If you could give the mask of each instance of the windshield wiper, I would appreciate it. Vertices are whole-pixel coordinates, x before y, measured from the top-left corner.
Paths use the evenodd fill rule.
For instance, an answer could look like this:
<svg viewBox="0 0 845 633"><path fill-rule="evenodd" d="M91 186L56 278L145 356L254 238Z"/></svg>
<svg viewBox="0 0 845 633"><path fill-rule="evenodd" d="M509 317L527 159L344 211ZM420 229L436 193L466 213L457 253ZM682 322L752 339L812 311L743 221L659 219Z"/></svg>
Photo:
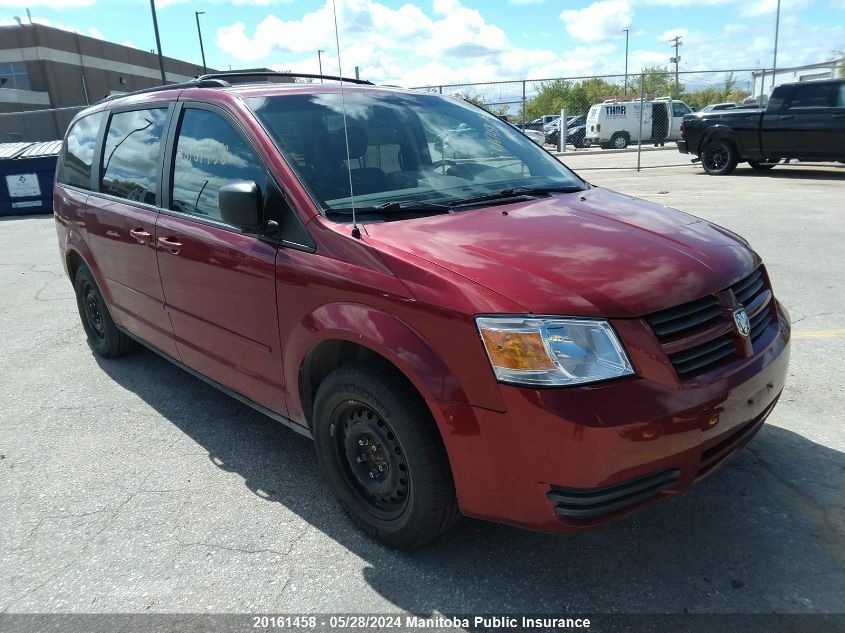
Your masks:
<svg viewBox="0 0 845 633"><path fill-rule="evenodd" d="M497 192L480 196L460 199L450 203L452 207L458 207L491 201L539 195L544 195L552 193L573 193L582 191L581 187L574 185L560 185L554 186L533 187L522 186L503 189Z"/></svg>
<svg viewBox="0 0 845 633"><path fill-rule="evenodd" d="M356 214L395 212L403 212L438 211L440 212L451 213L452 209L451 205L440 204L436 203L409 201L390 201L378 205L370 206L355 207ZM330 208L326 209L326 213L336 213L346 215L352 215L352 207L345 207L343 208Z"/></svg>

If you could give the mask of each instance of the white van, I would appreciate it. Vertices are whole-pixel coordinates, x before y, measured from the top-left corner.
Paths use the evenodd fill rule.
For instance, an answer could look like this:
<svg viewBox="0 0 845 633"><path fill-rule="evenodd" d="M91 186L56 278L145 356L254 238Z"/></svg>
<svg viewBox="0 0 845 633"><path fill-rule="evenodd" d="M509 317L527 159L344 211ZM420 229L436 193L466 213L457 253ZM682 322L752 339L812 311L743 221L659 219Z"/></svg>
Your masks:
<svg viewBox="0 0 845 633"><path fill-rule="evenodd" d="M625 102L610 100L592 106L587 114L585 139L592 145L597 144L604 148L622 149L639 141L641 128L643 142L656 142L677 140L681 138L680 129L683 116L691 112L691 108L683 102L665 97L643 102L642 126L640 129L640 111L641 105L639 100Z"/></svg>

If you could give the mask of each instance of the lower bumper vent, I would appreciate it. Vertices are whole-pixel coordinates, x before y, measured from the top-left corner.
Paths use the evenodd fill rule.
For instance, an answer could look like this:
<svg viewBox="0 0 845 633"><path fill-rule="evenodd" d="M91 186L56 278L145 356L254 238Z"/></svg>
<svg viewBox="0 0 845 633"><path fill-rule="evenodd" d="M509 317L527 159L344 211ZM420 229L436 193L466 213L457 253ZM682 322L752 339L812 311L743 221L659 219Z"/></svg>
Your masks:
<svg viewBox="0 0 845 633"><path fill-rule="evenodd" d="M597 488L581 489L552 486L547 495L550 500L556 503L554 510L557 515L570 518L592 518L611 513L653 497L675 485L680 475L680 471L675 469L665 469L613 485Z"/></svg>

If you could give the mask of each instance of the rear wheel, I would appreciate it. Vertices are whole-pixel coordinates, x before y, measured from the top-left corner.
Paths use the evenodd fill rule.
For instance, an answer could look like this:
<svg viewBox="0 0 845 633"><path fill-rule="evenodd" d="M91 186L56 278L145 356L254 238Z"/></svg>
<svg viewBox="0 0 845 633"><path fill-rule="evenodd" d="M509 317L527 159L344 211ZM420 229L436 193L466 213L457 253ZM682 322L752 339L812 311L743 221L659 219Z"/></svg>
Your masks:
<svg viewBox="0 0 845 633"><path fill-rule="evenodd" d="M726 140L719 139L710 142L705 146L702 152L701 157L702 166L707 173L711 175L727 175L734 171L738 162L738 157L737 152L733 144Z"/></svg>
<svg viewBox="0 0 845 633"><path fill-rule="evenodd" d="M102 295L90 270L86 265L81 264L75 275L74 285L79 313L91 347L97 354L106 357L115 357L123 355L134 349L136 345L135 341L122 332L115 326Z"/></svg>
<svg viewBox="0 0 845 633"><path fill-rule="evenodd" d="M610 146L616 149L622 149L626 148L629 144L630 138L627 133L621 132L616 132L611 138Z"/></svg>
<svg viewBox="0 0 845 633"><path fill-rule="evenodd" d="M392 547L415 548L429 542L451 527L459 516L453 481L446 454L434 422L424 402L410 385L385 364L377 362L347 364L332 372L321 384L315 397L313 429L319 466L329 487L344 510L361 529Z"/></svg>
<svg viewBox="0 0 845 633"><path fill-rule="evenodd" d="M778 161L776 160L764 162L760 162L750 159L746 162L748 162L749 166L755 170L763 171L772 169L776 165Z"/></svg>

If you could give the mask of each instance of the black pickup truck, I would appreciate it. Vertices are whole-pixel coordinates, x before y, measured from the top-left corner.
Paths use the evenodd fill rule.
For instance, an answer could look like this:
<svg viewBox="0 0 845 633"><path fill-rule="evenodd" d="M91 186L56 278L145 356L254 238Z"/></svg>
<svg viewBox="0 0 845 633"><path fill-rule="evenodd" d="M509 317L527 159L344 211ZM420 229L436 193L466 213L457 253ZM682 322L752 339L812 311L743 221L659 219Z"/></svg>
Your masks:
<svg viewBox="0 0 845 633"><path fill-rule="evenodd" d="M679 152L695 155L707 173L713 175L725 175L731 173L739 162L747 161L752 168L759 170L770 169L783 159L797 159L803 161L845 161L845 80L819 80L779 85L773 91L765 109L740 109L689 114L684 116L681 130L682 140L678 142Z"/></svg>

